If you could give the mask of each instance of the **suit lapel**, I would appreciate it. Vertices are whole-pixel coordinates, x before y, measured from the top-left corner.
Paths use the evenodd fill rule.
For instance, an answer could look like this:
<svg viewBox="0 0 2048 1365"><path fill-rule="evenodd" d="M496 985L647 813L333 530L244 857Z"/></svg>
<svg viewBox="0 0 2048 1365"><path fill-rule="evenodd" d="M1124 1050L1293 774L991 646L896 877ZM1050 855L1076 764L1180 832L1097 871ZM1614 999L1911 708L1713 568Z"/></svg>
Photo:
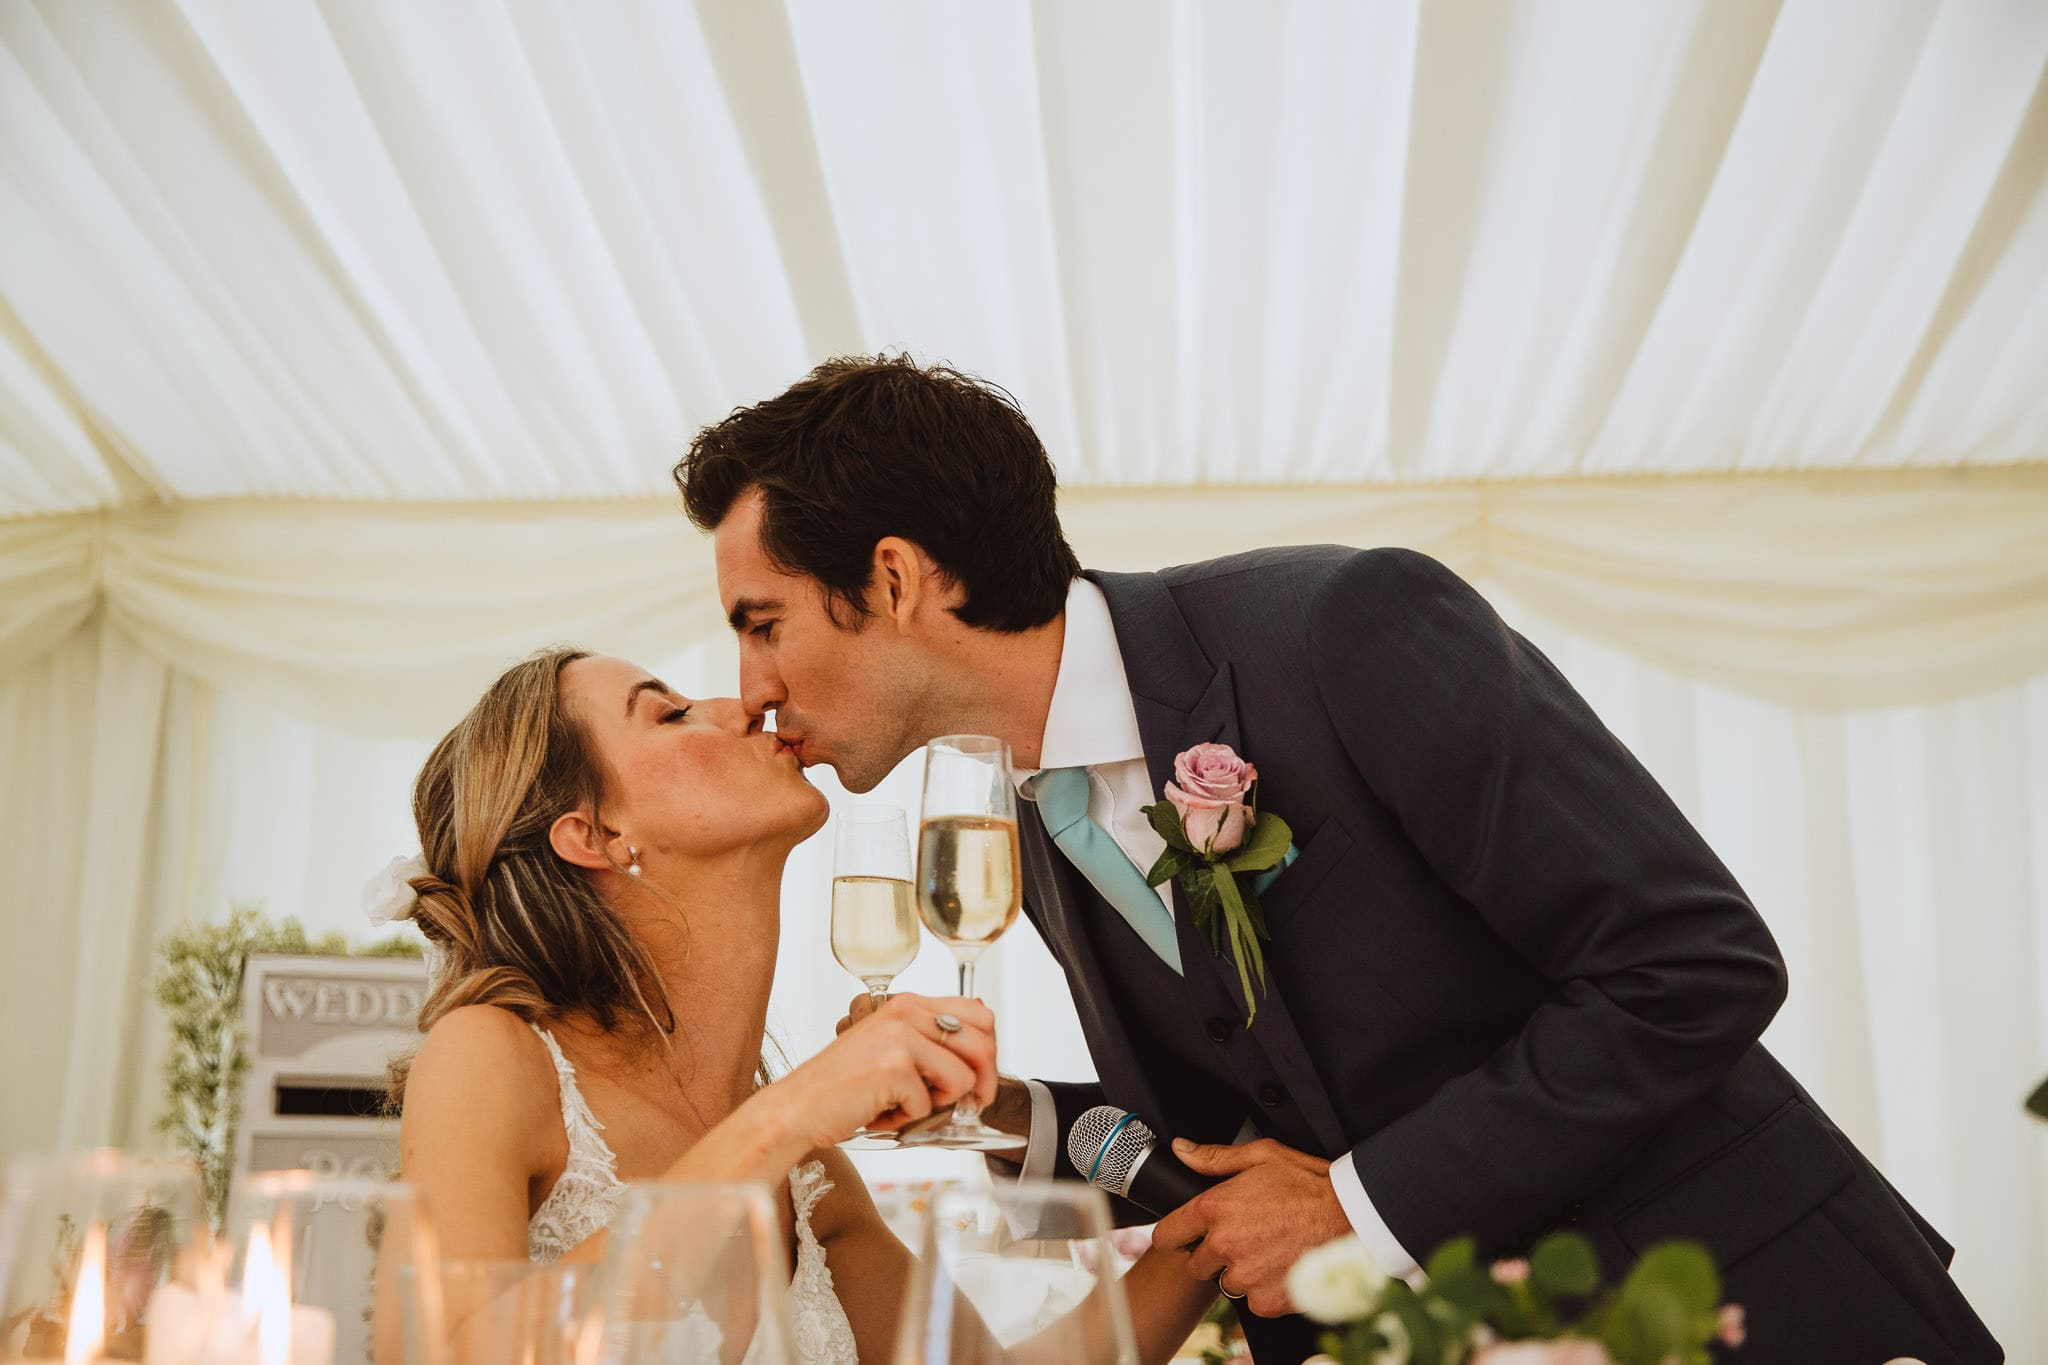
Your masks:
<svg viewBox="0 0 2048 1365"><path fill-rule="evenodd" d="M1158 574L1117 574L1088 571L1107 599L1133 700L1153 791L1159 794L1173 777L1175 756L1193 745L1208 742L1227 744L1242 753L1233 671L1228 661L1216 665L1207 658ZM1288 1012L1269 953L1267 993L1259 1000L1257 1021L1252 1031L1316 1136L1331 1156L1348 1148L1342 1126ZM1171 889L1187 989L1197 1017L1228 1011L1242 1021L1244 1008L1235 965L1229 957L1216 955L1205 933L1197 929L1177 880Z"/></svg>
<svg viewBox="0 0 2048 1365"><path fill-rule="evenodd" d="M1071 863L1053 846L1033 802L1018 802L1020 853L1027 889L1034 892L1033 919L1057 960L1066 968L1074 1003L1107 1097L1158 1125L1163 1121L1156 1094L1132 1052L1122 1043L1129 1031L1115 1009L1112 993L1083 922L1080 893L1069 877Z"/></svg>

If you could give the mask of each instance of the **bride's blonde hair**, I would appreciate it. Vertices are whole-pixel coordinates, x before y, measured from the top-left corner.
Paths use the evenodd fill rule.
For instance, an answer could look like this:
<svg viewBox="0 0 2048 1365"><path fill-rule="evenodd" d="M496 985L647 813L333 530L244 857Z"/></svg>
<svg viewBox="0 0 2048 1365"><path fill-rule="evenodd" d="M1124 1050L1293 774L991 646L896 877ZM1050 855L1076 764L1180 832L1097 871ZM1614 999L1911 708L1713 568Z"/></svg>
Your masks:
<svg viewBox="0 0 2048 1365"><path fill-rule="evenodd" d="M641 1026L666 1035L675 1031L674 1012L648 954L583 871L555 854L549 830L560 815L579 808L602 826L603 767L580 725L565 705L559 680L563 668L588 653L558 647L536 654L501 675L431 753L414 786L413 810L428 874L410 880L419 901L411 917L442 957L439 974L419 1014L422 1034L450 1011L472 1004L495 1004L531 1023L549 1015L577 1013L606 1031ZM390 1064L390 1097L394 1111L401 1106L411 1062L409 1053Z"/></svg>

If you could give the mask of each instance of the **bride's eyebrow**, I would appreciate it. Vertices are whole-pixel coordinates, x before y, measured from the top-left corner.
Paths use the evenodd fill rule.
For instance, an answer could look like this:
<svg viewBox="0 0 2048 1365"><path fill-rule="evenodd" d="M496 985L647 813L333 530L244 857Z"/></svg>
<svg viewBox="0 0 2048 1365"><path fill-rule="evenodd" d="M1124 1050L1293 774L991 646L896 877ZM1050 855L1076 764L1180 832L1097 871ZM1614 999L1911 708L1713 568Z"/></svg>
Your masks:
<svg viewBox="0 0 2048 1365"><path fill-rule="evenodd" d="M672 701L675 695L667 685L658 679L646 678L636 682L628 691L625 706L626 716L630 719L633 708L641 694L645 692L655 692Z"/></svg>

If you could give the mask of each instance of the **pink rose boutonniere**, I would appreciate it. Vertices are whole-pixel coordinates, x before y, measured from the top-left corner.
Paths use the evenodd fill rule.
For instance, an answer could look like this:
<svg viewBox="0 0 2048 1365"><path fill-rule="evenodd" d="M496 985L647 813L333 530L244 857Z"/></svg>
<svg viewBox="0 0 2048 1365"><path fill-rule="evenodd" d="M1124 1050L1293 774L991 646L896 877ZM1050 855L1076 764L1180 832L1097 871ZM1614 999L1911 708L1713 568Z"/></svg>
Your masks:
<svg viewBox="0 0 2048 1365"><path fill-rule="evenodd" d="M1247 1027L1255 1020L1257 994L1266 987L1262 942L1271 940L1256 895L1258 876L1282 864L1292 848L1290 828L1278 815L1258 814L1256 803L1257 770L1226 745L1209 743L1194 746L1176 757L1174 780L1166 784L1161 801L1143 809L1167 847L1146 877L1152 887L1178 877L1197 927L1207 931L1214 954L1221 956L1227 946L1236 965L1247 1008Z"/></svg>

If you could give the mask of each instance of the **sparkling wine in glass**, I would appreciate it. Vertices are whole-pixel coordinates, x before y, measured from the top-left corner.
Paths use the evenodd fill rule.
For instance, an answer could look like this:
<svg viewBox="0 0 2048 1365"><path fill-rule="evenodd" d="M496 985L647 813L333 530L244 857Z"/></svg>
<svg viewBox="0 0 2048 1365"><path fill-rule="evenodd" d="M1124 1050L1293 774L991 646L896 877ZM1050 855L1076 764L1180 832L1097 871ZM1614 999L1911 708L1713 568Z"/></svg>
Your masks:
<svg viewBox="0 0 2048 1365"><path fill-rule="evenodd" d="M986 736L958 735L938 738L927 744L916 885L918 909L927 927L951 950L959 968L959 995L972 998L974 966L982 953L1013 924L1021 903L1021 872L1009 749L1002 740ZM978 1102L971 1095L959 1100L945 1125L906 1134L905 1144L997 1151L1018 1146L1020 1139L981 1123Z"/></svg>
<svg viewBox="0 0 2048 1365"><path fill-rule="evenodd" d="M842 967L863 982L877 1008L886 1000L890 983L915 960L920 942L904 811L893 805L861 803L847 807L838 815L832 888L830 937L833 955ZM896 1133L862 1128L841 1145L856 1148L885 1148L900 1145Z"/></svg>

